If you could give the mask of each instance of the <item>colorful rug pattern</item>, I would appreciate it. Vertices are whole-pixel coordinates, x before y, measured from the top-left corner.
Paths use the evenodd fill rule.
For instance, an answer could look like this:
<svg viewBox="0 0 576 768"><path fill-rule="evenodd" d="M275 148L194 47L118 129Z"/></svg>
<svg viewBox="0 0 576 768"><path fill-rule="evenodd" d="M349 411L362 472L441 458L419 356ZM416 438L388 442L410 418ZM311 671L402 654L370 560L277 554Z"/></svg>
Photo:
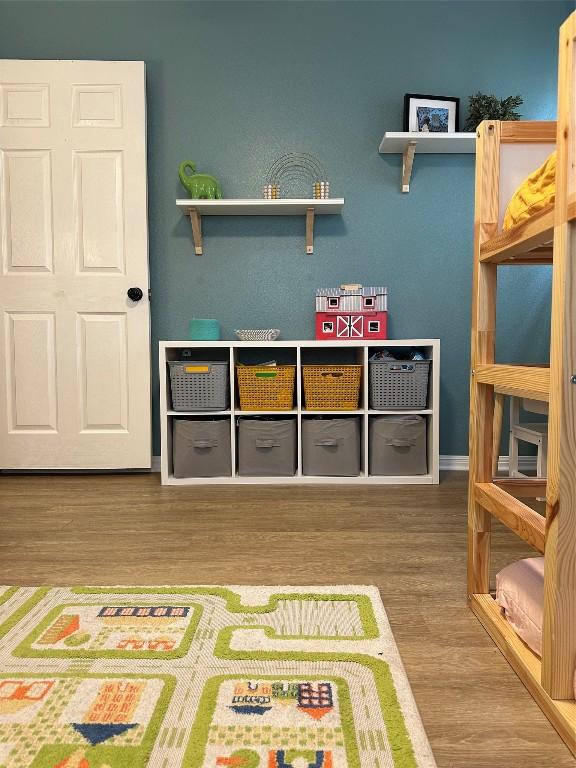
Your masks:
<svg viewBox="0 0 576 768"><path fill-rule="evenodd" d="M376 588L340 586L307 588L269 587L162 587L0 588L0 768L407 768L434 768L435 764Z"/></svg>

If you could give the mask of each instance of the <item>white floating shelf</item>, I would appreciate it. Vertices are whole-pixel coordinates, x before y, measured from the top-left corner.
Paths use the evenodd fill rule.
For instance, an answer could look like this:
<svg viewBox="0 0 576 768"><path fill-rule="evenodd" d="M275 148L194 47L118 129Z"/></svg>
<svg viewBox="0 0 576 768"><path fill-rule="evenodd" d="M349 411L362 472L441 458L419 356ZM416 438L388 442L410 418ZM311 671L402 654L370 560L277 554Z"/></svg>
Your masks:
<svg viewBox="0 0 576 768"><path fill-rule="evenodd" d="M306 215L306 253L313 254L313 234L315 214L341 214L344 203L344 198L325 199L231 199L211 200L177 199L175 204L190 216L196 255L202 255L202 243L201 216L206 215Z"/></svg>
<svg viewBox="0 0 576 768"><path fill-rule="evenodd" d="M344 198L332 198L328 199L233 199L207 200L180 199L176 201L177 206L187 210L194 208L202 215L298 215L305 214L310 207L314 208L317 214L341 214L344 203Z"/></svg>
<svg viewBox="0 0 576 768"><path fill-rule="evenodd" d="M473 154L476 150L476 132L438 133L396 132L386 132L379 146L379 152L383 154L403 154L402 192L409 192L413 161L415 153L435 154Z"/></svg>
<svg viewBox="0 0 576 768"><path fill-rule="evenodd" d="M464 154L475 153L476 137L476 132L438 133L394 132L385 132L378 151L383 154L392 153L402 153L410 141L418 143L415 151L425 153L445 153Z"/></svg>

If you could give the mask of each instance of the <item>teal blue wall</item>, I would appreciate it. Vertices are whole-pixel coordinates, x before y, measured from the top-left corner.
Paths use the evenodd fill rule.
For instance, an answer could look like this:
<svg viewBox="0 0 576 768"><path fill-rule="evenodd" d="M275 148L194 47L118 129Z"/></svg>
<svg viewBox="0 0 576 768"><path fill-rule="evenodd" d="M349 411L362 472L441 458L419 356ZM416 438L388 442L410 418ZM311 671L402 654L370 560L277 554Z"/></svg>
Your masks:
<svg viewBox="0 0 576 768"><path fill-rule="evenodd" d="M557 29L574 4L567 2L48 2L0 2L0 56L8 58L145 59L148 83L149 202L153 361L159 339L186 338L189 317L219 317L226 339L236 327L280 327L285 338L312 338L315 288L350 281L389 286L391 335L395 337L441 337L443 348L441 453L466 454L474 156L418 156L410 194L399 192L400 157L378 155L378 145L384 130L401 130L404 92L449 94L465 99L476 90L524 96L525 118L555 118ZM347 198L343 216L318 219L314 256L305 256L301 218L205 218L205 256L194 257L189 224L173 204L182 193L177 180L177 163L188 157L221 179L225 197L258 197L266 170L275 158L288 151L307 151L317 156L328 170L333 195ZM508 299L500 305L502 328L500 358L541 360L546 354L549 275L545 267L503 273ZM157 379L155 375L155 426L157 419Z"/></svg>

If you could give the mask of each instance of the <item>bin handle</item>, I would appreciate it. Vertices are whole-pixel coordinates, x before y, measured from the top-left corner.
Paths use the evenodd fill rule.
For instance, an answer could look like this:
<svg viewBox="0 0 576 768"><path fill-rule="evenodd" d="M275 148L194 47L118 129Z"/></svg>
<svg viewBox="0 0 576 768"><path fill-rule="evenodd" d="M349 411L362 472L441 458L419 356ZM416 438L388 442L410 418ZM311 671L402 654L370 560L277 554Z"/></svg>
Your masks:
<svg viewBox="0 0 576 768"><path fill-rule="evenodd" d="M197 439L193 441L193 446L196 448L212 448L218 446L218 441L213 439Z"/></svg>
<svg viewBox="0 0 576 768"><path fill-rule="evenodd" d="M414 372L415 368L414 364L408 364L404 363L402 364L394 365L390 365L388 370L391 372Z"/></svg>
<svg viewBox="0 0 576 768"><path fill-rule="evenodd" d="M270 439L256 439L255 444L257 448L271 448L280 446L280 442L276 440Z"/></svg>
<svg viewBox="0 0 576 768"><path fill-rule="evenodd" d="M268 379L275 378L277 375L277 371L268 371L266 372L256 372L255 375L256 378L261 378Z"/></svg>
<svg viewBox="0 0 576 768"><path fill-rule="evenodd" d="M387 445L395 447L411 447L416 445L416 439L403 439L395 438L387 441Z"/></svg>
<svg viewBox="0 0 576 768"><path fill-rule="evenodd" d="M323 377L328 377L339 378L343 376L343 372L322 372L321 375Z"/></svg>
<svg viewBox="0 0 576 768"><path fill-rule="evenodd" d="M184 365L185 373L204 374L209 374L211 371L211 365Z"/></svg>
<svg viewBox="0 0 576 768"><path fill-rule="evenodd" d="M325 438L321 439L317 439L314 444L317 446L336 446L340 444L342 440L338 438Z"/></svg>

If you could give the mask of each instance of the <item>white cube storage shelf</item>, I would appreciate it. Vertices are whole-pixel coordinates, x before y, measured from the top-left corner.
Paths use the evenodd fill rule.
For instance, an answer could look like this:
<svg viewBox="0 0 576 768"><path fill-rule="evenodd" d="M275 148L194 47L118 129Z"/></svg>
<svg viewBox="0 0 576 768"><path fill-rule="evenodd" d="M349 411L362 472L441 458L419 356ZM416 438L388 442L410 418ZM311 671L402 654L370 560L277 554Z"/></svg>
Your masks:
<svg viewBox="0 0 576 768"><path fill-rule="evenodd" d="M195 341L160 341L159 346L161 437L161 482L166 485L241 484L437 484L439 480L439 413L440 341L436 339L396 339L378 342L346 340L340 341L295 341L283 340L254 342L232 341L205 342ZM373 410L369 409L369 389L368 364L369 356L376 350L397 347L417 347L425 350L427 358L431 360L427 409ZM295 418L297 425L297 468L294 477L269 477L239 476L237 469L237 418L247 416L274 416ZM336 418L354 415L361 417L361 472L359 476L307 476L302 473L302 420L319 415L331 415ZM378 476L369 474L369 420L379 415L422 414L427 420L427 442L428 472L420 475ZM231 476L174 478L172 457L172 427L174 418L188 417L228 419L231 432ZM225 411L173 411L171 402L169 362L179 360L181 349L193 350L194 360L226 360L230 367L230 408ZM297 367L293 410L265 411L240 410L234 371L236 363L258 357L254 362L262 362L277 358L279 363L291 361ZM343 353L353 362L363 366L360 394L359 409L346 411L334 410L306 411L302 379L302 365L308 363L341 363Z"/></svg>

